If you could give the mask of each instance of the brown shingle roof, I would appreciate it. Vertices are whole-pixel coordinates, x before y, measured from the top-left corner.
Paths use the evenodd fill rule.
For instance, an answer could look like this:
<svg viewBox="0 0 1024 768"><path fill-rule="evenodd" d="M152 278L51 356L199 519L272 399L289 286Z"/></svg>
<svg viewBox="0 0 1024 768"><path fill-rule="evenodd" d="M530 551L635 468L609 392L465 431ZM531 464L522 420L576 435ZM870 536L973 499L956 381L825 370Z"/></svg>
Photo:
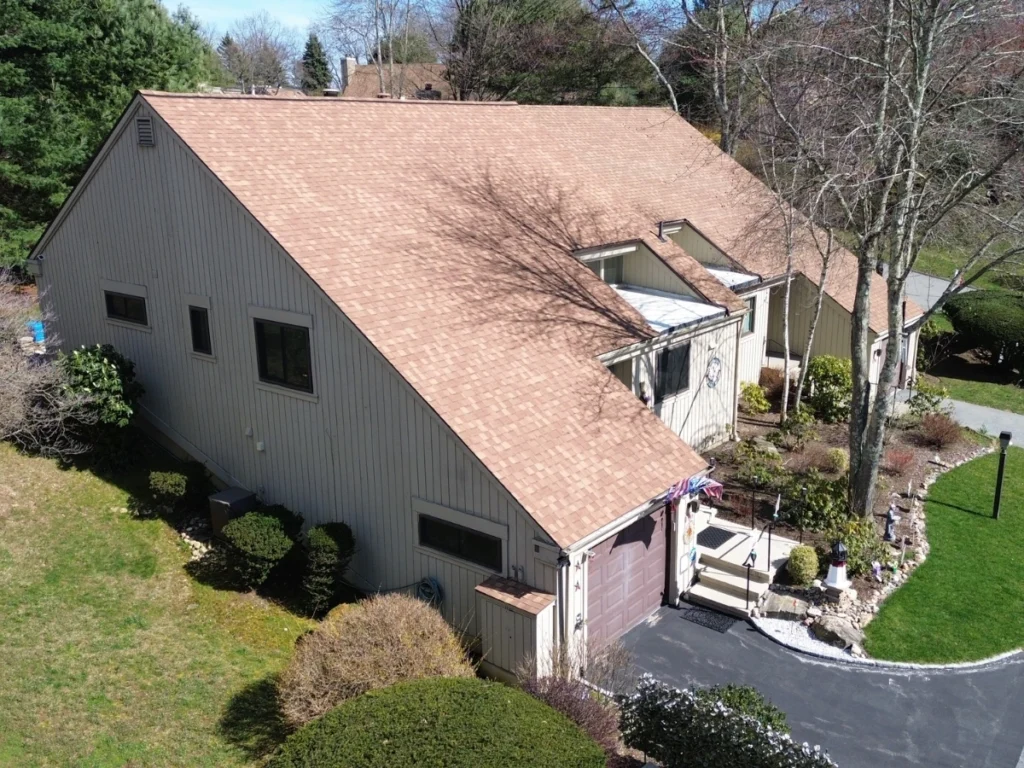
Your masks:
<svg viewBox="0 0 1024 768"><path fill-rule="evenodd" d="M143 97L394 366L559 545L569 546L707 466L702 459L624 388L595 357L602 353L651 336L651 330L617 294L570 254L584 248L641 239L710 298L732 307L737 302L679 247L656 241L656 221L678 217L698 221L724 243L741 230L749 217L738 201L751 187L751 177L677 116L660 109L529 106L386 100L244 99L147 94Z"/></svg>
<svg viewBox="0 0 1024 768"><path fill-rule="evenodd" d="M417 98L417 93L425 89L427 85L440 94L440 99L449 100L454 97L450 85L444 77L445 65L425 63L421 64L395 65L393 78L386 64L383 73L384 91L396 97L402 96L408 99ZM354 66L350 82L342 94L347 98L361 98L370 99L377 98L381 91L381 79L375 64Z"/></svg>
<svg viewBox="0 0 1024 768"><path fill-rule="evenodd" d="M553 594L541 591L530 587L524 583L498 576L491 576L475 588L476 591L492 599L506 604L525 613L536 615L553 603L555 598Z"/></svg>

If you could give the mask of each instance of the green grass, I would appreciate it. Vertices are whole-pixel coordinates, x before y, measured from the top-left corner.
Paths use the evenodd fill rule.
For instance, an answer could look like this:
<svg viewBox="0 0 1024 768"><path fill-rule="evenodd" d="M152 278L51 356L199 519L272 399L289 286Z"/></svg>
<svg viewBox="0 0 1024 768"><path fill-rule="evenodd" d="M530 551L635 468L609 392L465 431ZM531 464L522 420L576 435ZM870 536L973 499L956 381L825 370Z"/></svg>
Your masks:
<svg viewBox="0 0 1024 768"><path fill-rule="evenodd" d="M952 277L956 270L962 267L966 260L967 256L964 249L940 245L931 245L923 248L914 266L914 270L920 272L948 279ZM1006 287L997 281L998 273L1003 272L1019 275L1024 275L1024 265L1019 264L1008 261L991 271L987 272L971 285L977 288L1006 290ZM975 268L972 273L978 270Z"/></svg>
<svg viewBox="0 0 1024 768"><path fill-rule="evenodd" d="M953 399L1017 413L1024 414L1024 389L1012 383L999 383L987 381L975 381L943 376L939 378L942 385L949 390L949 397Z"/></svg>
<svg viewBox="0 0 1024 768"><path fill-rule="evenodd" d="M61 469L49 460L26 457L0 443L0 765L98 768L126 766L236 766L257 764L285 736L274 704L274 676L288 660L296 637L311 624L258 597L220 590L194 581L183 571L189 554L174 532L161 520L138 520L126 513L129 492L88 472Z"/></svg>
<svg viewBox="0 0 1024 768"><path fill-rule="evenodd" d="M929 557L883 605L876 619L866 627L866 649L874 658L920 662L955 662L977 660L1024 646L1024 578L1020 577L1024 560L1024 449L1011 448L1007 459L1000 520L991 519L998 460L998 453L983 456L945 474L931 487L926 504L927 535L931 548Z"/></svg>

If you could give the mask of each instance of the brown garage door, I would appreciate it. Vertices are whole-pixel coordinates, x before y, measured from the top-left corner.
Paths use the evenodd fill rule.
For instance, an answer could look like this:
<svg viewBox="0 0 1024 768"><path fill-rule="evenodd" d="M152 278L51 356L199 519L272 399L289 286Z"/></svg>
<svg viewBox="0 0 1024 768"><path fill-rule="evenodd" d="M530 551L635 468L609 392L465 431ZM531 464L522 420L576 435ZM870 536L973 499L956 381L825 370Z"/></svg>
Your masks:
<svg viewBox="0 0 1024 768"><path fill-rule="evenodd" d="M645 618L663 603L666 588L667 572L667 517L663 507L594 547L588 565L588 646L593 650L614 640Z"/></svg>

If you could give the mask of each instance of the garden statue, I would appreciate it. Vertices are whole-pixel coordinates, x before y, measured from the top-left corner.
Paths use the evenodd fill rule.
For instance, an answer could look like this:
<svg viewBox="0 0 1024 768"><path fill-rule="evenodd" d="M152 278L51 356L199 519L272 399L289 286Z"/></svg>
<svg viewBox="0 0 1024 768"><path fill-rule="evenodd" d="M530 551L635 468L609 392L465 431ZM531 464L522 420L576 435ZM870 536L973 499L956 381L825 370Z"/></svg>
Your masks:
<svg viewBox="0 0 1024 768"><path fill-rule="evenodd" d="M891 542L895 541L895 524L901 518L896 513L896 502L892 500L886 514L886 524L884 537L884 541Z"/></svg>

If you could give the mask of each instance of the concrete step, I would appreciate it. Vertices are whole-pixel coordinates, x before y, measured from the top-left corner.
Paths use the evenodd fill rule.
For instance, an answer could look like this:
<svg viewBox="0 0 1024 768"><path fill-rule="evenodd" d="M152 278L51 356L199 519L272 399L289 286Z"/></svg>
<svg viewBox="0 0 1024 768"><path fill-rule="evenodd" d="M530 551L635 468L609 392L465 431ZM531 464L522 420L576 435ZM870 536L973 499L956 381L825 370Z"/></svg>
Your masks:
<svg viewBox="0 0 1024 768"><path fill-rule="evenodd" d="M733 594L722 592L699 582L692 586L686 595L686 600L692 603L705 606L726 614L742 618L748 618L751 610L756 606L756 601L751 600L748 607L747 603L743 598Z"/></svg>
<svg viewBox="0 0 1024 768"><path fill-rule="evenodd" d="M740 564L730 562L726 559L713 556L706 553L702 552L699 559L702 565L738 576L742 576L745 580L747 573L746 567ZM775 572L774 568L770 573L761 568L752 568L750 571L750 578L752 584L756 582L760 583L769 584L774 577Z"/></svg>
<svg viewBox="0 0 1024 768"><path fill-rule="evenodd" d="M746 573L742 575L712 567L707 567L699 572L699 583L703 584L720 592L731 594L742 599L748 595ZM767 582L754 580L752 570L749 588L749 596L752 603L757 601L769 590L770 586Z"/></svg>

